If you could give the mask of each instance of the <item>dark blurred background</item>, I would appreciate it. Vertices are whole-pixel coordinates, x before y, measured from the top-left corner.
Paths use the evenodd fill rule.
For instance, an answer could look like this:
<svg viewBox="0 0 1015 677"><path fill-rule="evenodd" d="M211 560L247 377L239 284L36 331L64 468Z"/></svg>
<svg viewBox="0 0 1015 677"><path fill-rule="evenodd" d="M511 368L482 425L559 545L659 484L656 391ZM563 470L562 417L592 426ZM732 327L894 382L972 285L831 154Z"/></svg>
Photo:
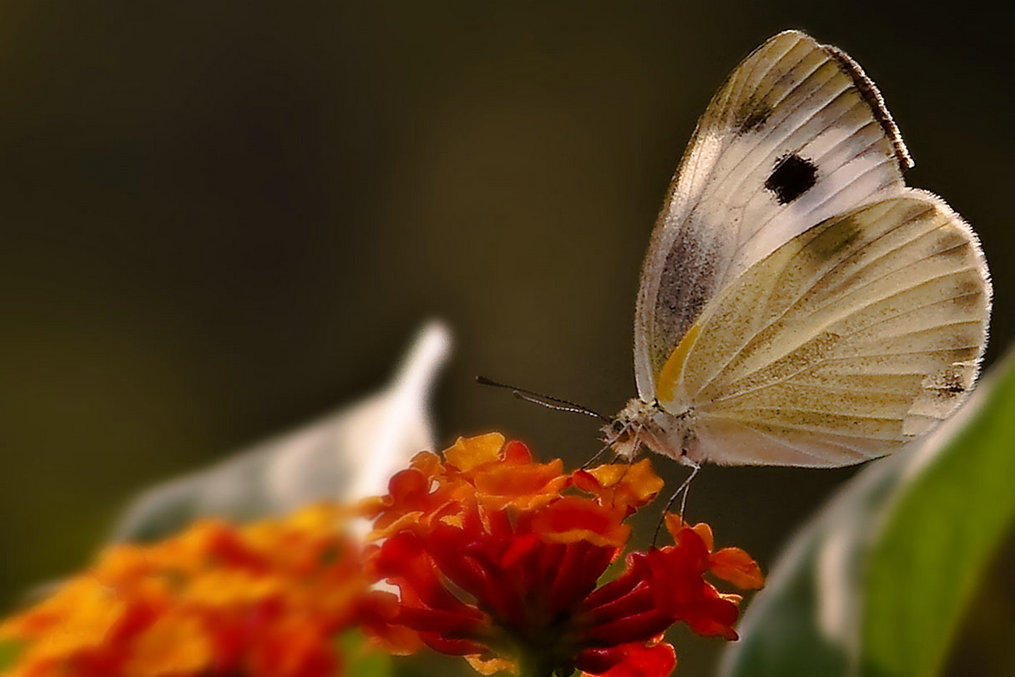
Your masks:
<svg viewBox="0 0 1015 677"><path fill-rule="evenodd" d="M1014 267L1003 265L1012 248L1013 119L1011 36L1015 23L1011 6L918 5L918 11L882 2L451 3L37 2L0 3L0 608L9 609L27 587L78 568L105 536L122 503L137 490L324 412L385 382L415 328L427 317L444 317L456 332L456 354L438 392L436 413L442 440L495 428L529 441L538 454L584 459L597 449L595 422L536 409L471 382L479 372L615 412L634 392L631 352L633 304L641 259L665 189L700 113L729 70L768 35L795 26L849 51L878 83L916 160L909 182L943 195L981 233L997 293L988 363L1011 341ZM710 519L721 543L738 543L769 565L787 537L853 470L707 469L695 483L690 516ZM990 674L1011 636L1015 548L1009 543L967 621L951 669L954 674ZM707 674L717 643L678 636L683 674ZM682 474L673 464L656 464L672 480Z"/></svg>

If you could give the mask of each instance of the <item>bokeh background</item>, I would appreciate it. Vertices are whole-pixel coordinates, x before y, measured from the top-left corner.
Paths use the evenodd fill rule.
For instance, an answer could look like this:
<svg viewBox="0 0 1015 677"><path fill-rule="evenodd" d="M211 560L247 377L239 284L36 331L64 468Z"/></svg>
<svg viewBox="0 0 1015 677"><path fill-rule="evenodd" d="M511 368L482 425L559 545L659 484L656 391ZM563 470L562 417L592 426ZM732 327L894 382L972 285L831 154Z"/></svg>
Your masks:
<svg viewBox="0 0 1015 677"><path fill-rule="evenodd" d="M989 364L1013 338L1012 206L1015 103L1010 45L1015 16L1010 6L815 2L481 3L44 2L0 2L0 608L10 610L25 589L79 567L102 540L124 502L137 490L314 417L385 382L416 327L428 317L442 317L455 330L456 352L438 391L435 411L442 440L495 428L529 441L538 453L582 461L597 449L595 421L537 409L472 383L479 372L615 412L634 392L630 342L640 261L664 191L700 112L729 70L767 36L793 26L848 50L878 83L917 162L908 181L942 195L978 229L992 269L996 294ZM707 469L694 484L690 517L712 521L720 542L737 543L769 565L790 533L854 470ZM965 622L950 674L1012 674L1015 543L1008 542ZM682 674L709 674L718 643L678 636ZM670 480L683 474L674 464L658 463Z"/></svg>

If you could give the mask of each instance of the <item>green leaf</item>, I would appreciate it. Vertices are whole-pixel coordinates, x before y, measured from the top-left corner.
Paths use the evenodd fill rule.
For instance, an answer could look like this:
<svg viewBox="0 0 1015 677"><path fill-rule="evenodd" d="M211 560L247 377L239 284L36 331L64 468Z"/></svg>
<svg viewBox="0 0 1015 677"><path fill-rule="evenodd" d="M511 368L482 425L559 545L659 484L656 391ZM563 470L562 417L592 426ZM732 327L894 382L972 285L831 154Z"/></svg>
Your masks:
<svg viewBox="0 0 1015 677"><path fill-rule="evenodd" d="M939 672L965 608L992 556L1015 519L1015 493L1010 484L1015 472L1015 357L1011 355L986 377L968 404L917 448L875 462L851 480L793 540L773 568L765 590L758 594L741 623L741 641L728 647L719 673L725 677L801 676L928 677Z"/></svg>
<svg viewBox="0 0 1015 677"><path fill-rule="evenodd" d="M359 677L390 677L392 673L392 661L391 656L370 643L361 631L353 629L341 634L336 640L337 645L343 661L341 674Z"/></svg>
<svg viewBox="0 0 1015 677"><path fill-rule="evenodd" d="M1015 515L1015 417L1015 361L1008 359L1006 373L1000 375L977 417L937 455L928 457L924 465L914 469L919 478L899 497L870 555L869 573L866 581L862 641L865 675L937 675L965 606L974 592L991 557L1005 536Z"/></svg>
<svg viewBox="0 0 1015 677"><path fill-rule="evenodd" d="M21 647L20 643L11 641L0 641L0 670L6 670L12 666L20 653Z"/></svg>

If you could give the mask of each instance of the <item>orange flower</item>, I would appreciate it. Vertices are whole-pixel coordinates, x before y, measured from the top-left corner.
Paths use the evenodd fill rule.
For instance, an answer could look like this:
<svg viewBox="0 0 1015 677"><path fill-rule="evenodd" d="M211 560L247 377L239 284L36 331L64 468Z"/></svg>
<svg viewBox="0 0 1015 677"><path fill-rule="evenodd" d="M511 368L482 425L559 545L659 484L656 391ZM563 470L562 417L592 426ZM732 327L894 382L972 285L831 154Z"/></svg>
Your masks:
<svg viewBox="0 0 1015 677"><path fill-rule="evenodd" d="M563 463L558 459L546 464L536 463L525 445L519 442L509 442L505 446L503 436L495 434L478 438L474 441L460 440L444 453L448 465L461 471L461 479L476 488L477 496L487 510L498 510L509 507L521 510L531 510L554 501L570 483L570 478L562 475ZM477 450L481 450L482 461L477 463ZM498 454L502 446L504 453Z"/></svg>
<svg viewBox="0 0 1015 677"><path fill-rule="evenodd" d="M631 513L648 503L660 492L665 482L654 473L648 458L630 465L618 464L599 466L588 471L580 470L574 473L575 484L582 489L598 496L603 501Z"/></svg>
<svg viewBox="0 0 1015 677"><path fill-rule="evenodd" d="M0 637L23 645L17 662L4 677L92 676L129 677L243 675L251 677L331 677L342 665L334 646L333 635L365 619L367 582L362 575L356 546L340 530L340 510L320 505L279 521L267 521L238 529L216 521L199 522L177 536L151 546L120 545L107 549L89 571L66 582L54 595L0 625Z"/></svg>
<svg viewBox="0 0 1015 677"><path fill-rule="evenodd" d="M711 530L705 523L690 527L671 515L665 520L674 544L628 554L619 576L600 585L600 577L622 552L631 533L625 519L652 500L663 486L647 460L631 465L610 465L568 474L559 460L538 464L524 444L492 434L459 441L442 455L422 453L390 480L388 495L363 501L356 512L374 518L373 543L362 549L344 530L349 509L318 505L281 520L264 521L239 528L215 521L202 521L174 537L150 546L119 545L105 550L89 571L67 581L50 597L0 625L0 640L20 643L19 657L2 677L332 677L343 673L343 660L335 635L353 628L365 629L392 653L409 653L425 644L444 653L464 656L483 675L504 669L539 677L579 670L595 675L663 677L675 666L675 651L661 636L674 623L685 622L697 633L734 639L739 597L721 593L704 578L709 575L747 589L763 583L758 566L739 548L714 549ZM397 587L398 594L370 589L379 580Z"/></svg>
<svg viewBox="0 0 1015 677"><path fill-rule="evenodd" d="M578 668L592 674L663 676L676 664L672 646L659 641L662 633L675 622L683 621L699 632L732 638L738 598L720 593L702 578L708 572L735 584L754 588L762 582L756 565L740 550L726 549L713 553L711 533L706 526L672 529L675 545L628 555L626 568L615 580L598 587L599 578L624 547L631 532L624 519L654 498L663 485L647 461L563 474L561 461L537 464L525 446L496 434L457 441L443 456L420 454L410 468L391 479L389 496L371 503L379 544L372 549L369 562L373 575L398 587L397 611L390 624L415 630L423 642L440 652L468 656L471 664L484 674L509 667L522 674L549 674Z"/></svg>

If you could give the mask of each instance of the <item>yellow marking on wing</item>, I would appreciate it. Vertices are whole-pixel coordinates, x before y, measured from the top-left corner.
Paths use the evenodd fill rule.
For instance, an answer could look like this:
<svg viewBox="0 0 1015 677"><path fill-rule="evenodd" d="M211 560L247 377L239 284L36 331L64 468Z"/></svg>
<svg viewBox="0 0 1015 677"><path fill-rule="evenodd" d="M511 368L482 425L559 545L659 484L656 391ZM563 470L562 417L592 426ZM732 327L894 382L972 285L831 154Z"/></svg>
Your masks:
<svg viewBox="0 0 1015 677"><path fill-rule="evenodd" d="M661 402L668 402L674 400L674 391L677 383L680 378L690 350L697 338L701 328L699 324L695 323L688 330L663 366L656 381L656 398Z"/></svg>

